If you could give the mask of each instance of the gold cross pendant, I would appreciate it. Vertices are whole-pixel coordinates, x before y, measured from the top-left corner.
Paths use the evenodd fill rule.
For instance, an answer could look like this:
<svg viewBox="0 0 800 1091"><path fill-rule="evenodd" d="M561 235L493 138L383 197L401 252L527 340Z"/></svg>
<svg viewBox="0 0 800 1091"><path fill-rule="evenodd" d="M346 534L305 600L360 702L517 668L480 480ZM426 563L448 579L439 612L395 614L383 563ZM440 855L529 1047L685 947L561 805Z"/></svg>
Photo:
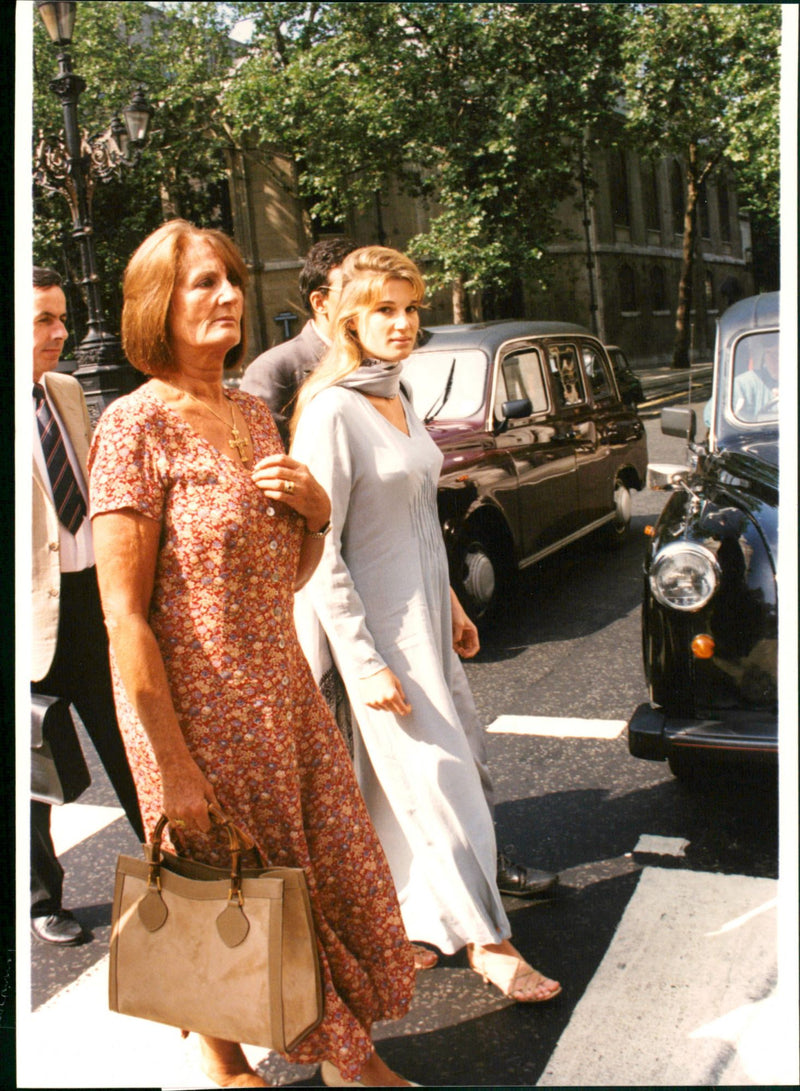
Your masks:
<svg viewBox="0 0 800 1091"><path fill-rule="evenodd" d="M240 458L243 462L247 461L249 457L247 453L249 445L248 440L240 434L235 423L231 427L231 437L228 442L230 446L236 449Z"/></svg>

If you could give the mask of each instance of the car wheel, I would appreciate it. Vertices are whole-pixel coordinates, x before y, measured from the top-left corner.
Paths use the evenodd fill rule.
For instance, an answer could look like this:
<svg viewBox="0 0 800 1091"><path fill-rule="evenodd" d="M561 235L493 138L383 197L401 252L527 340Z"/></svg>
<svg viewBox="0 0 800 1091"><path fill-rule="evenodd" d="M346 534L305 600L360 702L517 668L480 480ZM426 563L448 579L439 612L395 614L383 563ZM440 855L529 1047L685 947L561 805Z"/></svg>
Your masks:
<svg viewBox="0 0 800 1091"><path fill-rule="evenodd" d="M614 519L601 528L601 533L604 543L610 548L618 548L623 545L627 537L631 523L632 505L630 491L620 477L615 480L613 499L615 510Z"/></svg>
<svg viewBox="0 0 800 1091"><path fill-rule="evenodd" d="M674 777L686 786L694 786L704 781L708 776L708 768L693 755L672 753L667 759L670 770Z"/></svg>
<svg viewBox="0 0 800 1091"><path fill-rule="evenodd" d="M507 567L504 562L500 550L492 543L482 537L468 536L461 551L460 568L461 574L459 599L473 621L490 618L496 611L502 597L502 593L507 581Z"/></svg>

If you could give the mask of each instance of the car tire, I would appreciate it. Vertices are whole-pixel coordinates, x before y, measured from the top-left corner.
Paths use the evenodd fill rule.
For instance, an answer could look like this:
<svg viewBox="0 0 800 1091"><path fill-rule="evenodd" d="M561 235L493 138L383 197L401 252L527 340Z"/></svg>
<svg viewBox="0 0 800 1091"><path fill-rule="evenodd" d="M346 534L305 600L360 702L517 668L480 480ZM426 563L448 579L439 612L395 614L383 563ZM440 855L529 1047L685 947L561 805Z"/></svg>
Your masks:
<svg viewBox="0 0 800 1091"><path fill-rule="evenodd" d="M600 533L603 541L607 548L617 549L623 546L628 536L632 514L631 493L624 481L619 477L615 480L613 497L615 512L614 519L602 527Z"/></svg>
<svg viewBox="0 0 800 1091"><path fill-rule="evenodd" d="M509 568L501 550L487 534L466 534L459 552L459 569L461 574L457 589L459 599L473 622L487 621L496 615L509 581Z"/></svg>
<svg viewBox="0 0 800 1091"><path fill-rule="evenodd" d="M682 784L688 787L692 787L701 783L708 778L709 772L707 766L695 756L687 754L679 754L673 753L667 759L668 765L673 776Z"/></svg>

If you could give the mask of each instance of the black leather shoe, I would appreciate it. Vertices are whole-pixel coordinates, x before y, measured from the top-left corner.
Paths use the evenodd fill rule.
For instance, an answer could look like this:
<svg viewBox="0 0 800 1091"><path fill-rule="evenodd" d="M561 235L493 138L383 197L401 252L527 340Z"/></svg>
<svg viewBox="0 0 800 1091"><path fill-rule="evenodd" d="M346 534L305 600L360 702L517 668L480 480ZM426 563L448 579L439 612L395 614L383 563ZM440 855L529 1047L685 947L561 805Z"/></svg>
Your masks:
<svg viewBox="0 0 800 1091"><path fill-rule="evenodd" d="M84 943L88 938L79 923L69 911L62 910L52 915L31 917L31 927L33 934L42 941L63 946L69 945L74 946Z"/></svg>
<svg viewBox="0 0 800 1091"><path fill-rule="evenodd" d="M559 881L559 874L534 869L514 862L502 852L497 855L497 885L501 893L521 897L530 897L547 895L553 892Z"/></svg>

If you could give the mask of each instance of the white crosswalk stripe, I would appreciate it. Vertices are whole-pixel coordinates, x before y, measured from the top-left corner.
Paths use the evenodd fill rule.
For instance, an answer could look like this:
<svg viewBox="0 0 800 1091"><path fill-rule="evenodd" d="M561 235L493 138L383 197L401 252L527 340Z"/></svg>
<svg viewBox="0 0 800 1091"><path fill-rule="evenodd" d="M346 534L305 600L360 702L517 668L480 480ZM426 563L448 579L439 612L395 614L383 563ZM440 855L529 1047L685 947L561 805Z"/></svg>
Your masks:
<svg viewBox="0 0 800 1091"><path fill-rule="evenodd" d="M784 1083L792 1067L791 1045L786 1033L789 1005L775 987L777 979L775 880L672 869L645 868L609 947L561 1037L537 1086L600 1086L771 1085ZM646 1051L641 1046L644 1034L649 1038Z"/></svg>
<svg viewBox="0 0 800 1091"><path fill-rule="evenodd" d="M511 734L537 736L609 739L617 738L625 728L627 721L623 720L588 719L584 718L500 715L486 728L487 732L495 734Z"/></svg>
<svg viewBox="0 0 800 1091"><path fill-rule="evenodd" d="M53 807L51 813L51 833L57 857L124 815L122 808L84 804L78 802L58 807Z"/></svg>

